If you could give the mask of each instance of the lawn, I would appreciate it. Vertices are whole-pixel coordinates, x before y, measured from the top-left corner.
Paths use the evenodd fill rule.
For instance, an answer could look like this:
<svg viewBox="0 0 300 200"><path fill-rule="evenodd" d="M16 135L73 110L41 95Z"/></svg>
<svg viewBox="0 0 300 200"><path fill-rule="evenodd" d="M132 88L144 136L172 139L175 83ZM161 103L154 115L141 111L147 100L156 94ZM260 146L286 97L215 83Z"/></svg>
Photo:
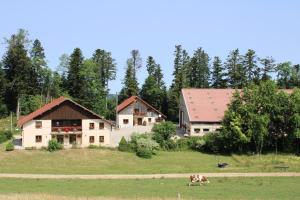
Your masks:
<svg viewBox="0 0 300 200"><path fill-rule="evenodd" d="M300 199L300 192L299 188L300 182L300 177L262 177L260 178L210 178L210 184L203 186L187 186L188 179L159 179L137 180L49 180L45 179L41 180L35 179L0 179L0 194L44 194L68 196L83 197L100 197L127 198L165 198L176 199L180 195L181 199L267 199Z"/></svg>
<svg viewBox="0 0 300 200"><path fill-rule="evenodd" d="M300 158L292 155L278 155L277 157L273 154L258 156L235 155L231 156L218 156L190 151L168 152L161 151L151 159L145 159L137 157L134 153L120 152L116 150L90 149L77 149L63 150L51 153L46 151L38 150L16 150L12 152L5 152L1 144L0 155L0 173L13 173L70 174L138 174L161 173L181 173L204 172L276 172L281 170L273 166L284 165L290 166L287 171L300 172ZM230 163L229 167L224 169L220 169L216 167L218 161Z"/></svg>

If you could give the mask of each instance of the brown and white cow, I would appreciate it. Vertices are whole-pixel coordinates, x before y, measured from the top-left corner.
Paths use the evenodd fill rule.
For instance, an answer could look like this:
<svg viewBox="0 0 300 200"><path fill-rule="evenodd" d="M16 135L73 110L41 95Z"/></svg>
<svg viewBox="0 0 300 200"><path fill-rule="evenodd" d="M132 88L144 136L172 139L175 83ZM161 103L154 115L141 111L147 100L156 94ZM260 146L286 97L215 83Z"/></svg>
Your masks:
<svg viewBox="0 0 300 200"><path fill-rule="evenodd" d="M207 179L208 178L202 175L191 175L190 177L190 181L189 186L194 183L199 182L200 184L205 183L209 183L209 180Z"/></svg>

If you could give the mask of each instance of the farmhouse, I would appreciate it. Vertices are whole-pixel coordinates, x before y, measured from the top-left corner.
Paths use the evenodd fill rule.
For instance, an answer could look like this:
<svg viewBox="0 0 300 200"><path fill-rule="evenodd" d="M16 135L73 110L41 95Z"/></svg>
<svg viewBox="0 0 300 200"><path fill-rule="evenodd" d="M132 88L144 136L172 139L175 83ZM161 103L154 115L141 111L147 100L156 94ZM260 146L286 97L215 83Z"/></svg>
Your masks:
<svg viewBox="0 0 300 200"><path fill-rule="evenodd" d="M187 134L191 136L201 136L206 133L215 131L219 130L221 126L221 122L223 118L228 105L235 90L233 89L193 89L182 89L180 97L179 110L179 124L181 129Z"/></svg>
<svg viewBox="0 0 300 200"><path fill-rule="evenodd" d="M31 147L39 148L48 146L48 141L55 138L59 143L63 144L65 148L69 148L76 144L78 147L86 147L90 145L108 145L110 142L110 134L113 126L112 123L106 120L102 117L84 107L70 99L65 97L60 97L45 105L39 109L21 118L18 122L18 126L22 128L22 148Z"/></svg>
<svg viewBox="0 0 300 200"><path fill-rule="evenodd" d="M148 103L141 99L140 97L136 96L131 96L131 97L123 101L122 103L117 106L117 110L116 123L117 124L119 128L127 127L140 126L145 126L153 124L159 122L166 120L166 116L159 111Z"/></svg>

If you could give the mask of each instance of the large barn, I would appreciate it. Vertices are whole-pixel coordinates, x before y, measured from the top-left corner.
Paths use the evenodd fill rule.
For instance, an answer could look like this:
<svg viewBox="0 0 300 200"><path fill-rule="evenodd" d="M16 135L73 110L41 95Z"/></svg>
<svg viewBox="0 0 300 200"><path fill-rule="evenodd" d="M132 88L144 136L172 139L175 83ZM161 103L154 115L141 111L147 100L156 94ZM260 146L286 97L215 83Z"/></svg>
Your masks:
<svg viewBox="0 0 300 200"><path fill-rule="evenodd" d="M221 122L223 118L228 105L235 90L233 89L196 89L193 88L189 89L182 89L180 97L179 114L179 124L182 130L187 134L191 136L201 136L209 132L217 131L221 126Z"/></svg>

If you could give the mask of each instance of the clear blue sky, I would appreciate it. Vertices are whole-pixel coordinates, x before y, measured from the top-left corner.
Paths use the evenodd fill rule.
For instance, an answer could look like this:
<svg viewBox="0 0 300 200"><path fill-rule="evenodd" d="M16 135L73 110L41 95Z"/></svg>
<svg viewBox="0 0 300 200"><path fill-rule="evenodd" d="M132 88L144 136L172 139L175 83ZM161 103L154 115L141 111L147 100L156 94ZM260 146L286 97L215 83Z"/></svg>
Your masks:
<svg viewBox="0 0 300 200"><path fill-rule="evenodd" d="M197 1L187 0L153 0L149 1L133 0L122 1L112 0L103 1L89 0L45 0L41 1L35 0L0 0L0 38L8 37L22 27L29 31L31 39L40 38L45 50L49 66L54 70L58 64L58 57L64 53L70 54L75 47L81 47L85 57L90 57L95 49L100 48L111 51L117 63L117 80L110 83L111 92L114 93L120 90L123 77L125 64L131 49L139 49L143 58L144 64L147 56L152 55L162 67L167 85L169 85L172 79L174 46L181 43L191 55L197 47L203 47L211 57L218 55L224 60L230 50L237 48L243 53L249 48L255 49L259 56L273 56L277 62L290 61L300 64L300 1L268 0L246 0L242 1L224 0ZM143 83L146 74L144 66L139 72L139 83ZM0 46L0 55L2 56L5 50L5 45L1 41Z"/></svg>

